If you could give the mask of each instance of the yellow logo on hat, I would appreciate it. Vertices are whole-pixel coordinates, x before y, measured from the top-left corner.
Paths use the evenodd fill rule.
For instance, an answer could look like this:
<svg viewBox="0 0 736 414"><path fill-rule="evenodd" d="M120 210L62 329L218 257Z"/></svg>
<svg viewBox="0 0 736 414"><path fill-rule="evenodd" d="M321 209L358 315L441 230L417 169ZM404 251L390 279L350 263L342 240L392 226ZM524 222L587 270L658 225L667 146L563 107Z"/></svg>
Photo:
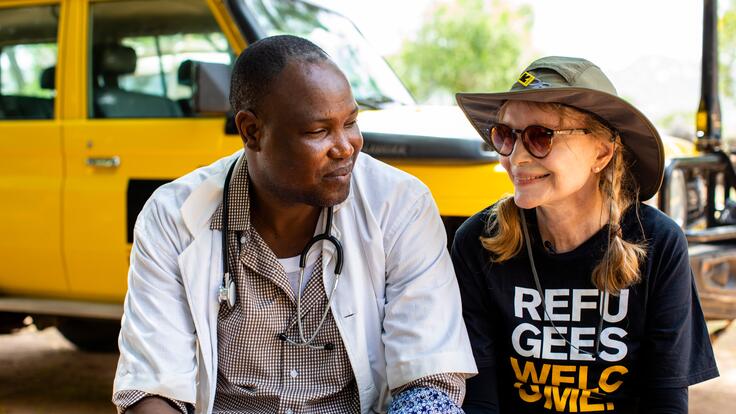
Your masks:
<svg viewBox="0 0 736 414"><path fill-rule="evenodd" d="M525 72L523 73L522 73L518 80L518 82L522 85L526 87L527 86L534 81L535 77L530 73L529 72Z"/></svg>

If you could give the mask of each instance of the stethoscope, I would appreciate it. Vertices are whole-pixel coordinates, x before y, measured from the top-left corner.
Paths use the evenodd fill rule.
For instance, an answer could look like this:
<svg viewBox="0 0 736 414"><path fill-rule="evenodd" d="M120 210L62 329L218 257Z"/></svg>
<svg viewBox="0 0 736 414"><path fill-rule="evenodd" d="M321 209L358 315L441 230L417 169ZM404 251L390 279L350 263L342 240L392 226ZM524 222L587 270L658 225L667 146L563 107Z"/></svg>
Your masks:
<svg viewBox="0 0 736 414"><path fill-rule="evenodd" d="M314 349L321 349L330 350L334 349L334 344L328 343L321 345L313 344L326 319L335 292L337 288L343 265L343 249L339 240L331 234L333 214L333 207L327 207L325 230L308 241L301 253L299 261L299 272L298 291L296 295L297 308L295 321L291 323L283 333L278 334L278 339L296 346L304 346ZM304 334L301 300L302 302L302 287L307 257L313 245L322 240L332 243L336 251L335 278L328 295L328 299L320 321L313 334L308 337ZM223 192L222 211L222 239L223 281L218 294L219 303L226 303L232 308L236 301L236 288L235 283L230 273L227 237L228 221L228 204L229 186L237 161L231 165L225 179ZM298 325L299 338L295 341L287 337L286 331L292 328L294 324Z"/></svg>

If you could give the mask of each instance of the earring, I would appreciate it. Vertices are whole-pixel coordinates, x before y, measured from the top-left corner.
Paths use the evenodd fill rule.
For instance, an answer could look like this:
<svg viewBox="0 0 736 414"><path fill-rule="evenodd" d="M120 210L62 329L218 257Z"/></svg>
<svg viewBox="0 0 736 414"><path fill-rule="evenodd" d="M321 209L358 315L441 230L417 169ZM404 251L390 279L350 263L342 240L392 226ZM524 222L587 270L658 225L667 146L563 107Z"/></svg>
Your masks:
<svg viewBox="0 0 736 414"><path fill-rule="evenodd" d="M601 170L600 169L599 167L595 167L594 170L595 173L597 173Z"/></svg>

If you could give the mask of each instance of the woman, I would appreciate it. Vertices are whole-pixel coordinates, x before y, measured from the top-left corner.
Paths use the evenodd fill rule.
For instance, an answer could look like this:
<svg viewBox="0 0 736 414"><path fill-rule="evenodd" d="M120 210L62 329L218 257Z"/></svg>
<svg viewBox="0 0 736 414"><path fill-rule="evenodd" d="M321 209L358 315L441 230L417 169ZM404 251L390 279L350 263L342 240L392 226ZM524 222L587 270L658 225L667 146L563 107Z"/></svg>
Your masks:
<svg viewBox="0 0 736 414"><path fill-rule="evenodd" d="M456 233L452 254L461 289L465 319L480 374L469 380L464 409L469 413L609 412L628 413L687 412L687 387L718 375L688 260L687 242L680 228L664 214L640 202L654 196L662 182L664 157L660 136L644 115L616 95L614 87L598 67L583 59L548 56L531 63L508 93L482 94L458 94L458 103L481 136L495 149L514 186L514 196L503 199L469 219Z"/></svg>

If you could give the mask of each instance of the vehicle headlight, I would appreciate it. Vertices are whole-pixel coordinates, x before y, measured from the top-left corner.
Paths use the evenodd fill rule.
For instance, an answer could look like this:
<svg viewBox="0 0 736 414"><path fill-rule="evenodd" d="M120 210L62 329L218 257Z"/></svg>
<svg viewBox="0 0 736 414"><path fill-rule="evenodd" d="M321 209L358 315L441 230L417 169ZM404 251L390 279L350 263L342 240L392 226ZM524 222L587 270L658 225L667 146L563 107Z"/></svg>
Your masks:
<svg viewBox="0 0 736 414"><path fill-rule="evenodd" d="M683 229L687 223L688 209L688 198L685 175L683 171L678 169L674 169L671 174L668 187L666 193L665 210L670 217Z"/></svg>

